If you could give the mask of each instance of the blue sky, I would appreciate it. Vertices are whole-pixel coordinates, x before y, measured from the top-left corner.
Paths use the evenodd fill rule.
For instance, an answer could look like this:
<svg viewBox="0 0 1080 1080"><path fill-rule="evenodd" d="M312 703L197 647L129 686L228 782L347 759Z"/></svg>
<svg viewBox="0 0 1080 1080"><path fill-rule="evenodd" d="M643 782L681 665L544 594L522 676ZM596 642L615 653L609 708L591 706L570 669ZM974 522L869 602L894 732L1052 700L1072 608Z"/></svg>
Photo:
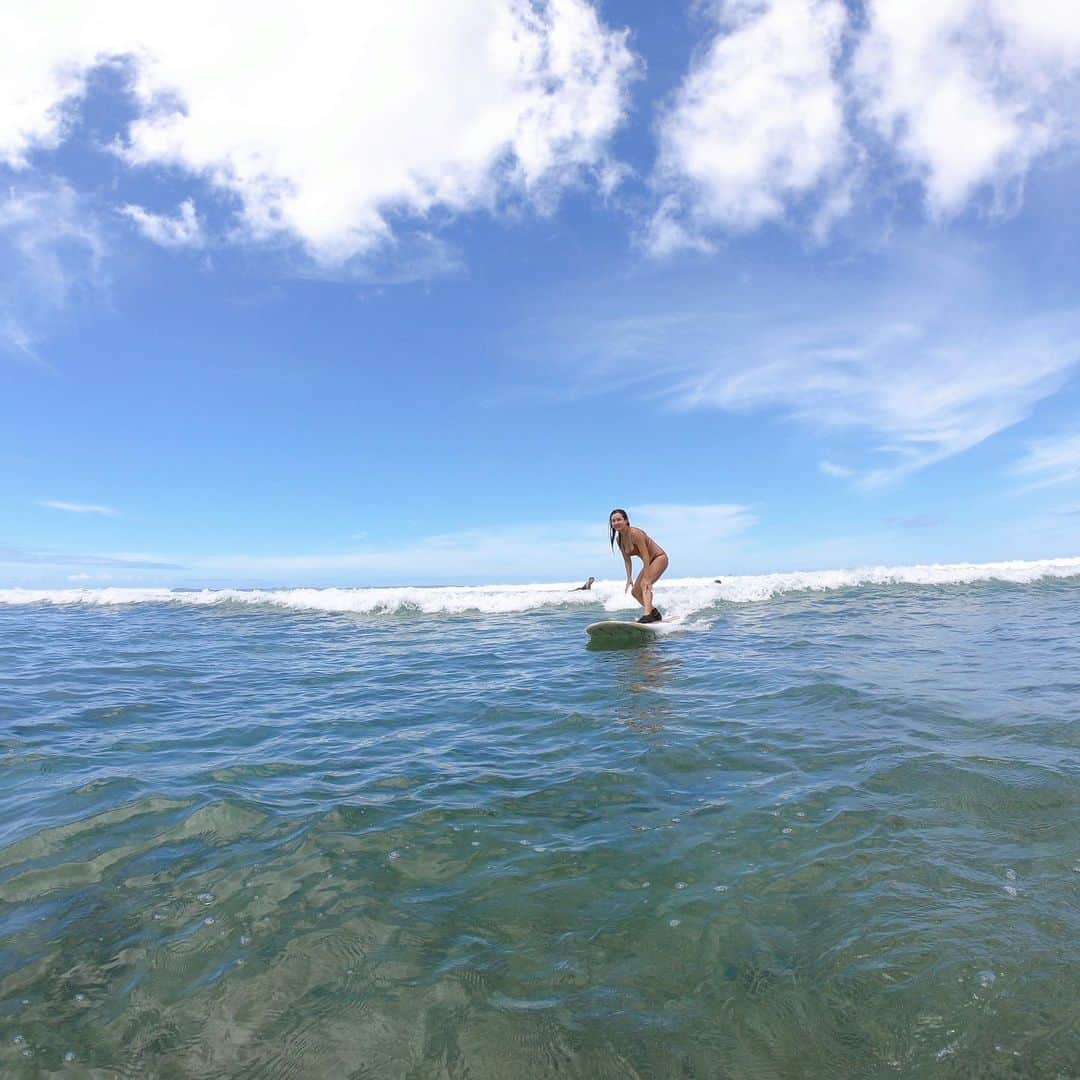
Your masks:
<svg viewBox="0 0 1080 1080"><path fill-rule="evenodd" d="M1054 557L1080 553L1080 7L1052 2L761 0L682 4L499 0L385 6L342 3L210 6L118 3L92 18L83 6L46 2L0 16L7 79L0 100L0 586L467 583L618 576L604 533L608 509L623 505L669 549L673 576L896 563Z"/></svg>

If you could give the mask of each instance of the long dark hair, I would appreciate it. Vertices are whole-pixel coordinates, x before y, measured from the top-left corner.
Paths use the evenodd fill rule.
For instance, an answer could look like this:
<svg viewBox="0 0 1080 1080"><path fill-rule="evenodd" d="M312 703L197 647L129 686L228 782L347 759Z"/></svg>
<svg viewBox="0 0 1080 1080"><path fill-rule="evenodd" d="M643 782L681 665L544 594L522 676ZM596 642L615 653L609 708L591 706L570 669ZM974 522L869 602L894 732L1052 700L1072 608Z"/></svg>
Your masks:
<svg viewBox="0 0 1080 1080"><path fill-rule="evenodd" d="M609 514L610 543L613 551L617 533L614 527L610 523L610 518L616 513L621 514L629 525L630 519L626 510L619 508L614 508ZM621 539L619 535L620 552L622 552Z"/></svg>

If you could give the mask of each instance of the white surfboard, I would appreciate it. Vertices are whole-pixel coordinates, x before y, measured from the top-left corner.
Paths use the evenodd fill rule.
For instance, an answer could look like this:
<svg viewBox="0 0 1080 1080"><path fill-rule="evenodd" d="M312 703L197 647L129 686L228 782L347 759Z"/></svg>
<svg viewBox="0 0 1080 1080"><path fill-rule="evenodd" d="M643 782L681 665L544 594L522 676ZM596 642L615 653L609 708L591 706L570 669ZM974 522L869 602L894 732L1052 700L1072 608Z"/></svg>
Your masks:
<svg viewBox="0 0 1080 1080"><path fill-rule="evenodd" d="M657 622L644 624L634 621L605 620L588 625L586 630L591 642L599 644L620 645L641 644L655 639L662 622Z"/></svg>

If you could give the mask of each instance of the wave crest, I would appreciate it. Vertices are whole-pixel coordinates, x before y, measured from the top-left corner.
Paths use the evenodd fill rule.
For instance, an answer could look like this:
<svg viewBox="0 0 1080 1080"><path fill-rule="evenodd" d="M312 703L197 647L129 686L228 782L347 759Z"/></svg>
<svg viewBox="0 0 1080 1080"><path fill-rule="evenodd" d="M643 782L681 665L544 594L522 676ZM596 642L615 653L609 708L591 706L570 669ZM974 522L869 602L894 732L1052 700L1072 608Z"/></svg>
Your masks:
<svg viewBox="0 0 1080 1080"><path fill-rule="evenodd" d="M182 590L161 588L0 589L0 605L48 604L109 606L135 604L168 604L206 606L229 604L266 606L292 610L373 615L419 614L510 614L555 607L595 607L614 612L635 610L636 604L623 591L623 581L598 581L590 592L575 590L574 583L428 587L237 589ZM850 569L729 576L718 583L710 578L663 579L657 587L657 599L672 620L678 621L722 603L760 602L791 593L894 585L939 586L996 581L1027 585L1041 580L1080 577L1080 557L1027 561L866 567Z"/></svg>

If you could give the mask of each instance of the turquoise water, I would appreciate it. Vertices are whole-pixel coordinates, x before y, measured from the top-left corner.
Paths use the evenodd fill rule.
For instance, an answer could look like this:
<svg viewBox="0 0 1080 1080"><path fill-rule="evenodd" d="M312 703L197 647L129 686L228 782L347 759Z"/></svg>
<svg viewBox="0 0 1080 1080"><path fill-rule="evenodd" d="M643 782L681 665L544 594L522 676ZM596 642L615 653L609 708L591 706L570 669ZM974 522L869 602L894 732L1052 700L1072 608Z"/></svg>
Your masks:
<svg viewBox="0 0 1080 1080"><path fill-rule="evenodd" d="M672 632L643 649L588 650L583 625L606 614L596 599L560 593L516 611L425 612L412 602L358 612L226 597L0 604L0 1071L4 1075L433 1077L1068 1077L1080 1075L1078 728L1080 693L1080 577L795 589L747 604L668 588Z"/></svg>

